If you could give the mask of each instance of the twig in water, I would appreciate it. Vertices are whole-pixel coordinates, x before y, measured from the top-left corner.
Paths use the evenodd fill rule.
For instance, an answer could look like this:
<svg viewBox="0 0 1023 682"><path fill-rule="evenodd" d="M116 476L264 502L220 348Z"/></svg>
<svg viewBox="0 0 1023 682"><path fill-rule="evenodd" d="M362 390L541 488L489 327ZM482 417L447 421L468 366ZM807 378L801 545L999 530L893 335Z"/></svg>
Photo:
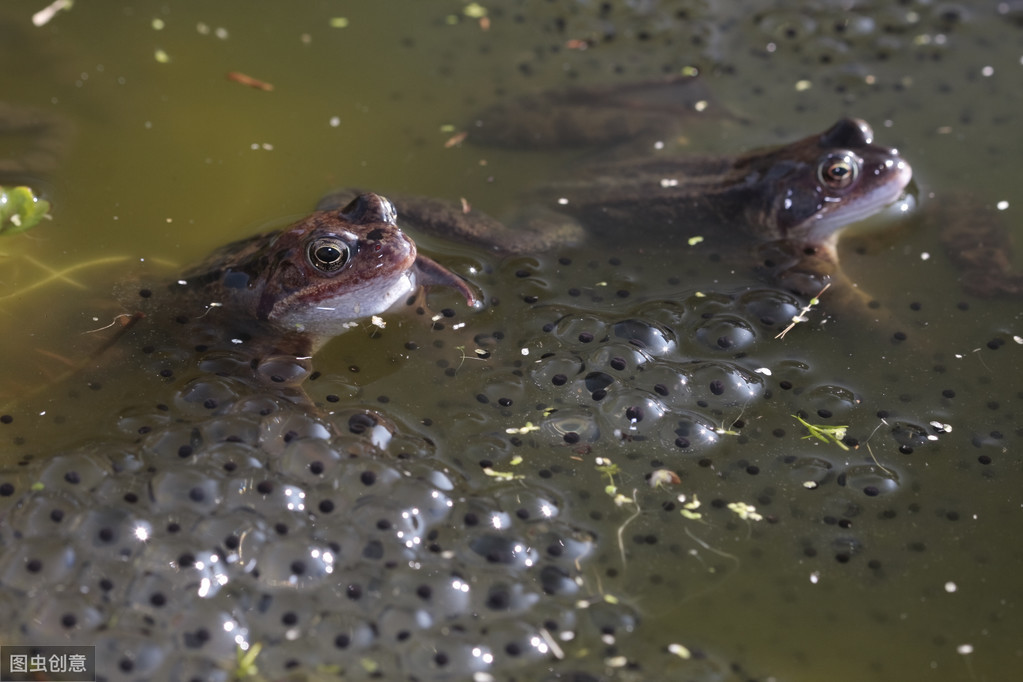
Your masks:
<svg viewBox="0 0 1023 682"><path fill-rule="evenodd" d="M818 304L820 296L831 286L830 281L821 289L819 293L810 300L800 311L797 315L793 317L791 323L777 335L773 338L778 339L783 338L796 324L807 321L806 314L810 311L812 307Z"/></svg>
<svg viewBox="0 0 1023 682"><path fill-rule="evenodd" d="M637 496L637 492L634 488L632 500L636 508L635 512L618 527L617 536L622 561L623 569L626 564L626 557L624 545L623 534L626 527L636 518L640 515L641 510L638 504Z"/></svg>

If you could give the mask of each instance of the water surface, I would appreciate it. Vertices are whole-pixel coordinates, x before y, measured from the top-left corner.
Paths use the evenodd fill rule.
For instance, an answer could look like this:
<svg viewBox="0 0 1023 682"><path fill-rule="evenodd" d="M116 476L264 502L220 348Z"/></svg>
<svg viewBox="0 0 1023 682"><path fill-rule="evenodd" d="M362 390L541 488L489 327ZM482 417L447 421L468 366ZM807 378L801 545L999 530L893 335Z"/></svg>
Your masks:
<svg viewBox="0 0 1023 682"><path fill-rule="evenodd" d="M507 2L487 4L486 26L462 2L308 3L299 10L279 3L81 3L40 29L27 21L38 5L18 0L0 10L7 79L2 98L68 123L58 167L28 177L54 204L54 220L3 244L4 402L51 380L111 317L111 291L144 259L181 267L223 243L309 210L326 191L346 185L459 199L500 216L532 181L566 172L573 152L527 152L445 144L481 107L524 92L579 83L629 82L696 66L723 106L750 123L722 122L672 144L721 154L802 137L848 114L863 117L913 164L922 210L882 234L845 240L841 255L851 277L902 320L909 341L896 344L866 324L820 308L781 341L758 312L799 305L749 274L636 234L571 252L504 261L425 237L422 245L461 271L490 267L476 278L494 305L472 314L450 292L431 293L430 309L455 312L435 327L411 309L389 315L386 329L358 328L319 354L309 393L333 415L321 420L284 404L274 419L210 417L180 396L186 380L164 385L144 369L109 382L96 400L119 419L94 420L88 401L55 397L49 416L7 410L0 461L13 491L0 498L3 643L97 642L107 679L227 675L237 646L262 645L261 675L401 679L538 679L580 670L599 679L998 680L1020 667L1019 458L1019 300L975 298L963 293L938 239L943 217L925 212L932 193L965 192L983 204L1007 203L996 215L1017 238L1022 231L1015 196L1023 37L1013 4L743 3L742 10L692 3ZM155 538L144 546L119 538L114 566L88 533L148 522ZM227 564L224 589L210 595L180 558L206 552ZM314 549L338 552L338 572L290 580L294 559ZM396 527L412 508L425 551L364 530L384 521ZM853 450L804 438L797 411L813 423L848 426ZM126 260L92 266L28 291L46 272L117 256ZM466 602L439 596L453 578L474 585ZM240 645L211 626L231 618L248 633ZM392 422L388 439L359 424L368 412ZM660 468L677 472L682 482L656 489L647 478ZM269 93L230 81L231 70L274 84ZM308 511L278 497L289 485L308 494ZM382 493L364 497L351 483L369 472ZM255 539L253 553L221 545L231 533ZM346 435L325 445L321 423L342 425ZM183 431L152 409L165 397ZM185 600L169 611L153 599L176 591ZM212 503L178 497L208 484ZM243 455L223 443L227 433L254 447ZM70 519L53 542L52 507ZM196 429L202 434L192 455L177 457ZM763 519L741 518L736 502L754 506ZM374 594L377 601L351 599L352 584ZM336 467L312 476L308 464L323 459ZM49 599L40 587L73 595L72 601ZM180 635L205 628L210 645ZM68 490L68 469L88 485ZM383 557L348 550L382 546ZM140 460L159 473L130 470Z"/></svg>

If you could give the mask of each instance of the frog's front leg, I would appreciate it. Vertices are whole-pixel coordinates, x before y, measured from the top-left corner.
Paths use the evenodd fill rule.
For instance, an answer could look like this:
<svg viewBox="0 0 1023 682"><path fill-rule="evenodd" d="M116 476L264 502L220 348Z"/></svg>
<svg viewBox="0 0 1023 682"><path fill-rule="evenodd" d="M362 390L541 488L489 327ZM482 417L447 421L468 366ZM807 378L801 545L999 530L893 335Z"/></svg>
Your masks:
<svg viewBox="0 0 1023 682"><path fill-rule="evenodd" d="M820 304L830 315L873 330L877 334L890 339L903 339L907 337L908 327L889 307L880 305L874 297L850 279L838 264L833 248L815 248L807 245L785 240L779 240L761 245L757 250L760 273L773 284L811 300L819 297Z"/></svg>
<svg viewBox="0 0 1023 682"><path fill-rule="evenodd" d="M469 209L450 201L420 196L387 194L397 210L399 226L448 240L480 247L500 255L538 253L580 243L584 236L584 229L570 217L551 211L532 207L520 211L506 224L478 210ZM333 210L344 206L361 191L347 188L326 195L317 206L317 210Z"/></svg>

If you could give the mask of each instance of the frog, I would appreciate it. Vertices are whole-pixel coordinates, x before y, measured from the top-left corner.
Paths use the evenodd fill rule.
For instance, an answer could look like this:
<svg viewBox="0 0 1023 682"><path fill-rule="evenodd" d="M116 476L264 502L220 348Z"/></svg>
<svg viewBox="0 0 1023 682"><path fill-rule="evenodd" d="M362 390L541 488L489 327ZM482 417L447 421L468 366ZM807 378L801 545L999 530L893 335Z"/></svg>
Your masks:
<svg viewBox="0 0 1023 682"><path fill-rule="evenodd" d="M473 244L499 255L540 253L575 246L597 235L613 243L626 233L632 240L641 239L652 248L680 247L693 237L711 243L740 243L747 247L753 269L768 281L808 298L830 285L852 299L862 300L865 296L843 277L836 246L845 227L874 215L904 196L912 178L912 167L896 149L875 144L873 129L862 119L842 118L824 131L789 143L729 156L708 157L671 154L590 162L525 192L519 202L523 207L505 221L440 199L393 195L398 211L409 228ZM346 189L326 195L317 208L329 209L348 202L356 190Z"/></svg>
<svg viewBox="0 0 1023 682"><path fill-rule="evenodd" d="M861 118L842 118L822 132L785 144L724 156L636 153L654 148L651 142L698 131L709 120L750 125L750 119L719 105L697 75L679 75L621 85L583 86L525 95L487 108L466 124L469 142L519 149L590 148L598 151L560 173L561 178L523 191L513 212L501 220L443 199L392 195L409 228L479 246L500 255L543 253L580 244L597 233L613 245L623 232L643 235L652 245L671 244L679 236L722 244L722 251L747 248L747 264L765 280L809 299L827 289L830 309L878 320L876 300L844 275L836 247L844 231L898 202L903 213L917 211L927 224L935 223L938 240L959 272L959 284L967 294L981 298L1023 296L1023 276L1013 264L1011 229L992 206L961 191L920 198L909 162L895 149L875 144L873 128ZM320 208L340 205L354 195L351 189L330 193L320 201Z"/></svg>
<svg viewBox="0 0 1023 682"><path fill-rule="evenodd" d="M316 211L282 229L257 234L216 249L203 260L172 279L148 271L118 283L109 301L94 304L93 319L113 318L113 323L83 335L81 344L72 351L71 369L31 389L35 394L75 376L73 386L110 382L116 368L142 369L143 374L169 376L200 369L239 380L257 391L273 385L277 393L300 403L309 401L300 385L312 371L311 359L327 342L369 319L416 298L421 289L437 286L449 287L463 297L469 309L481 306L481 294L465 280L422 253L398 225L395 208L387 198L369 192L358 196L339 209Z"/></svg>
<svg viewBox="0 0 1023 682"><path fill-rule="evenodd" d="M259 234L220 247L170 285L171 294L187 293L186 300L201 302L196 318L211 315L213 323L236 327L253 326L255 337L267 339L276 351L284 350L297 355L312 355L332 338L345 332L356 321L383 313L416 292L421 287L438 285L451 287L463 295L470 309L481 305L479 293L460 277L419 251L414 241L399 228L396 208L386 197L372 193L359 194L340 208L316 211L282 230ZM174 314L180 316L178 305Z"/></svg>

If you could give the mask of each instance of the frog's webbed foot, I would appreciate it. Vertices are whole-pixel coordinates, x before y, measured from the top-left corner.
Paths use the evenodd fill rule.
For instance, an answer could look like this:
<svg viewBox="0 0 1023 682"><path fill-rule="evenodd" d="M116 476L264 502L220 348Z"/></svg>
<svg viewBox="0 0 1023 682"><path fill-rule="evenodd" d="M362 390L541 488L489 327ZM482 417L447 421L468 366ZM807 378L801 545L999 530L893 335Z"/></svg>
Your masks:
<svg viewBox="0 0 1023 682"><path fill-rule="evenodd" d="M1023 274L1014 269L1012 259L1012 244L1009 230L999 212L975 198L962 193L942 196L926 206L925 210L940 221L940 238L948 256L961 271L960 281L964 290L969 294L980 297L991 297L1000 295L1023 296Z"/></svg>

